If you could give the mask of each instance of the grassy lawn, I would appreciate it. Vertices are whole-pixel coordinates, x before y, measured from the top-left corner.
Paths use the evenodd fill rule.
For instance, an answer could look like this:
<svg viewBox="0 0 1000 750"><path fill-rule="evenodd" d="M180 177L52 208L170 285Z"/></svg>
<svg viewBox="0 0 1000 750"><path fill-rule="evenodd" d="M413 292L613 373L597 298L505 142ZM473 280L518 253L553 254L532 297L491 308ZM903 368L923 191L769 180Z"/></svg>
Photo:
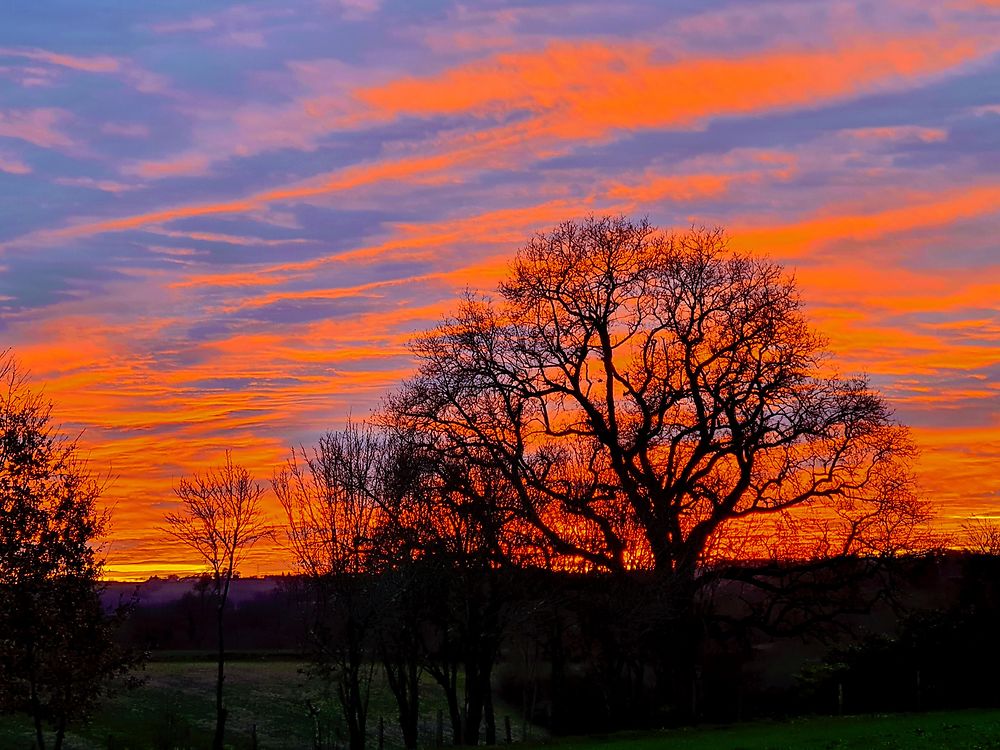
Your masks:
<svg viewBox="0 0 1000 750"><path fill-rule="evenodd" d="M562 739L533 745L558 750L675 750L983 750L1000 747L1000 710L969 710L965 711L835 718L817 717L781 722L762 721L737 725ZM143 686L112 698L88 726L78 728L67 737L66 750L102 750L111 746L117 749L209 747L213 725L214 666L210 661L170 661L148 663ZM227 665L226 695L230 713L226 740L235 749L249 748L251 727L256 724L260 750L311 749L314 727L306 706L309 701L320 708L323 723L334 721L338 710L301 671L300 661L236 661ZM377 684L371 699L369 725L373 746L379 715L385 718L387 748L400 747L391 695L383 686ZM23 718L0 717L0 749L15 750L32 747L31 728ZM436 686L428 685L422 728L424 745L433 747L436 711L439 707ZM498 716L502 716L505 708L498 706Z"/></svg>
<svg viewBox="0 0 1000 750"><path fill-rule="evenodd" d="M67 734L66 750L103 750L110 746L118 750L193 748L209 748L214 727L215 664L204 658L186 661L183 654L168 654L165 659L149 662L142 673L143 685L110 698L90 723ZM309 712L309 703L319 710L319 724L325 738L334 730L341 712L334 696L324 695L322 687L302 673L303 662L259 659L226 662L227 743L237 750L251 747L251 730L255 726L260 750L307 750L312 747L316 725ZM379 716L385 721L385 743L388 750L402 749L402 739L396 724L395 700L376 674L369 705L368 731L374 748ZM0 750L15 750L32 747L33 733L26 717L0 717ZM437 710L446 708L436 685L425 679L426 690L422 703L421 733L427 747L434 744ZM450 726L445 718L445 739L450 741ZM498 715L517 713L497 706ZM344 746L344 734L337 737L339 746Z"/></svg>
<svg viewBox="0 0 1000 750"><path fill-rule="evenodd" d="M169 661L147 663L142 686L110 698L88 726L78 728L67 738L66 747L70 750L108 747L110 737L115 748L140 748L205 747L209 745L214 724L214 664L206 661L190 662ZM300 662L256 662L234 662L227 664L226 701L229 711L227 738L236 748L249 747L252 726L256 724L261 748L307 748L311 746L312 728L305 700L321 701L321 696L308 686L305 677L299 673ZM0 748L29 747L31 735L26 722L0 718Z"/></svg>
<svg viewBox="0 0 1000 750"><path fill-rule="evenodd" d="M813 717L781 722L756 722L731 726L672 730L654 733L610 735L601 737L569 738L553 742L552 750L716 750L983 750L1000 747L1000 710L967 710L963 711L847 717Z"/></svg>

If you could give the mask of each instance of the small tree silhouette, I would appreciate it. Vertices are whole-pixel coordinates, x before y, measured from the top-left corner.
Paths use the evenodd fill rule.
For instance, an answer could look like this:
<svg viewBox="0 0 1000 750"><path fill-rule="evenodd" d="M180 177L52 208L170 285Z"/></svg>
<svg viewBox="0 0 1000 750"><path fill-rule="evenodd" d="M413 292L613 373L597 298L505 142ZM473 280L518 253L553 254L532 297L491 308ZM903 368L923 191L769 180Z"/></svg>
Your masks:
<svg viewBox="0 0 1000 750"><path fill-rule="evenodd" d="M313 451L296 450L272 479L272 486L286 514L288 543L309 590L314 606L311 628L313 669L318 675L334 685L347 725L349 745L352 750L364 750L371 683L376 662L373 646L377 607L373 581L382 555L374 544L383 513L382 501L393 475L387 462L392 450L384 434L366 424L349 422L343 430L323 434Z"/></svg>
<svg viewBox="0 0 1000 750"><path fill-rule="evenodd" d="M224 615L232 580L240 564L256 543L272 536L273 532L261 507L260 499L266 490L265 486L257 483L245 467L233 463L231 452L227 450L224 464L208 470L205 474L182 479L174 491L182 505L182 511L165 515L166 533L194 550L210 568L212 592L216 605L217 647L216 724L213 742L213 750L223 750L227 712L223 699L225 652Z"/></svg>
<svg viewBox="0 0 1000 750"><path fill-rule="evenodd" d="M1000 554L1000 520L995 518L979 516L972 516L960 525L960 543L965 550L978 554L995 556Z"/></svg>

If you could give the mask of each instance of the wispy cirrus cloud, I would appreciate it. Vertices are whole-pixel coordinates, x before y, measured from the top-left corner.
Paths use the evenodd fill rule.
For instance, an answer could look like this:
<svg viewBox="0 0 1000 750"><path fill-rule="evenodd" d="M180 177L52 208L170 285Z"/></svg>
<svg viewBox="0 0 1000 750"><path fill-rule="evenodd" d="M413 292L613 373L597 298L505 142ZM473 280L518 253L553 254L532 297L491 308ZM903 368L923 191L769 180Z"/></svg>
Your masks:
<svg viewBox="0 0 1000 750"><path fill-rule="evenodd" d="M32 168L22 160L14 156L8 155L0 151L0 171L15 175L25 175L32 173Z"/></svg>
<svg viewBox="0 0 1000 750"><path fill-rule="evenodd" d="M143 138L150 136L150 128L142 123L130 122L119 122L109 121L101 124L101 132L109 135L130 138Z"/></svg>
<svg viewBox="0 0 1000 750"><path fill-rule="evenodd" d="M568 141L606 137L614 129L686 128L701 127L707 119L807 106L875 90L904 86L927 75L941 75L992 50L992 41L930 37L890 41L858 40L843 49L768 53L730 60L708 59L657 64L650 48L622 50L599 44L577 45L555 44L538 53L500 55L427 78L408 78L353 93L368 106L360 115L342 112L314 130L287 135L266 119L254 122L250 132L268 134L240 144L233 153L249 154L285 143L311 150L315 139L341 123L415 115L431 116L466 115L501 118L526 110L530 118L451 136L430 145L430 155L392 157L373 164L353 166L301 184L259 192L240 200L188 206L65 229L67 235L120 230L183 217L245 211L248 207L331 194L387 180L432 178L463 164L492 166L509 151L522 155L536 143L534 158L564 150ZM190 151L172 159L134 163L123 167L126 173L147 179L206 174L214 157ZM313 117L307 105L303 116Z"/></svg>
<svg viewBox="0 0 1000 750"><path fill-rule="evenodd" d="M0 89L0 185L11 199L0 202L0 329L58 404L59 416L118 477L114 562L131 571L184 565L184 553L163 550L155 531L177 478L216 460L227 446L264 478L292 444L307 443L350 413L363 414L412 367L405 341L449 311L461 289L493 290L513 250L534 232L592 212L626 212L678 230L694 224L727 225L734 246L768 254L794 270L811 318L828 338L844 371L866 371L915 431L925 450L917 470L950 521L997 499L990 468L999 458L996 405L998 173L997 107L998 23L983 4L850 0L816 3L611 4L576 0L478 5L315 2L292 6L124 4L97 29L90 15L68 8L65 27L49 30L29 6L14 9L0 56L0 75L23 84ZM280 550L265 551L266 569L283 567Z"/></svg>
<svg viewBox="0 0 1000 750"><path fill-rule="evenodd" d="M88 177L59 177L54 180L55 184L66 186L88 188L114 194L122 193L144 187L140 184L132 184L109 180L96 179Z"/></svg>
<svg viewBox="0 0 1000 750"><path fill-rule="evenodd" d="M63 148L72 147L75 142L66 131L66 123L72 119L72 114L63 109L51 107L41 108L0 110L0 137L4 137L24 141L43 148Z"/></svg>
<svg viewBox="0 0 1000 750"><path fill-rule="evenodd" d="M0 58L19 58L89 73L114 73L121 69L122 63L118 58L106 55L90 56L80 56L67 54L36 48L28 49L0 47Z"/></svg>
<svg viewBox="0 0 1000 750"><path fill-rule="evenodd" d="M207 163L289 147L311 150L336 133L406 116L435 117L471 116L496 121L527 114L530 119L520 124L521 137L552 142L606 137L612 131L657 128L699 128L712 119L811 106L879 91L906 88L988 56L999 47L987 34L978 39L938 32L890 39L860 36L817 47L767 49L733 57L694 57L672 61L659 59L662 53L653 43L637 42L626 47L596 41L550 42L540 51L505 52L448 68L430 76L397 78L380 84L350 88L342 82L359 77L359 72L332 60L294 62L290 67L304 94L280 107L253 105L215 114L199 129L203 145L169 160L131 166L131 170L155 172L165 163L176 167L162 174L176 176L188 164L191 174L204 174Z"/></svg>
<svg viewBox="0 0 1000 750"><path fill-rule="evenodd" d="M735 230L749 244L767 249L776 256L784 258L796 257L814 250L823 243L845 238L870 241L901 232L949 224L982 216L994 216L1000 213L1000 184L989 183L960 189L942 195L917 195L904 205L888 207L873 212L822 216L776 227L740 228Z"/></svg>

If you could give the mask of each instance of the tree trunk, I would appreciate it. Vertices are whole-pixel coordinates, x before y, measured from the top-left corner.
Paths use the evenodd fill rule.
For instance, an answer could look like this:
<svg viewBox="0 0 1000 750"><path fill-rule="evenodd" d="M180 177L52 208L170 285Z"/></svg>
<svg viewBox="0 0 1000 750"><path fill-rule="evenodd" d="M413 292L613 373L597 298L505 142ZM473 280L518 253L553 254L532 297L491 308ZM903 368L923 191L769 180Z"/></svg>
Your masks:
<svg viewBox="0 0 1000 750"><path fill-rule="evenodd" d="M224 736L227 713L223 703L224 668L225 658L224 635L224 615L225 599L219 605L217 611L217 641L218 651L216 693L216 723L213 741L213 750L224 750Z"/></svg>
<svg viewBox="0 0 1000 750"><path fill-rule="evenodd" d="M349 744L350 750L365 750L366 744L366 730L365 726L357 715L351 715L348 724Z"/></svg>
<svg viewBox="0 0 1000 750"><path fill-rule="evenodd" d="M62 749L66 728L66 719L62 717L59 721L53 747L53 750L60 750Z"/></svg>
<svg viewBox="0 0 1000 750"><path fill-rule="evenodd" d="M496 722L494 708L492 698L492 689L491 680L487 679L486 684L484 707L484 713L486 736L486 745L493 746L497 744Z"/></svg>
<svg viewBox="0 0 1000 750"><path fill-rule="evenodd" d="M452 744L456 746L462 744L462 721L457 692L457 666L444 662L439 665L429 665L427 671L442 689L448 706L448 711L452 732Z"/></svg>
<svg viewBox="0 0 1000 750"><path fill-rule="evenodd" d="M36 742L38 750L45 750L45 744L43 727L40 707L38 705L37 695L34 683L33 682L31 688L32 710L33 720L36 738Z"/></svg>
<svg viewBox="0 0 1000 750"><path fill-rule="evenodd" d="M32 642L28 642L27 655L28 659L31 664L30 693L31 709L38 750L45 750L45 746L44 733L42 719L42 712L37 689L37 683L34 664L34 647Z"/></svg>
<svg viewBox="0 0 1000 750"><path fill-rule="evenodd" d="M699 679L698 674L698 662L702 644L703 632L696 609L696 595L697 585L693 569L686 567L676 571L657 571L657 585L660 590L667 592L663 610L654 614L658 629L669 635L662 642L657 655L657 678L659 695L680 715L689 721L696 721L700 708L698 704Z"/></svg>
<svg viewBox="0 0 1000 750"><path fill-rule="evenodd" d="M563 644L563 635L560 621L558 615L554 621L550 644L550 679L551 687L549 724L548 729L551 734L559 734L562 730L562 707L565 682L565 658Z"/></svg>
<svg viewBox="0 0 1000 750"><path fill-rule="evenodd" d="M474 661L466 663L465 678L466 678L464 711L465 715L465 720L462 737L462 744L468 746L476 746L479 742L479 731L482 719L484 706L484 696L481 677L479 673L478 664Z"/></svg>
<svg viewBox="0 0 1000 750"><path fill-rule="evenodd" d="M416 750L419 731L419 666L412 660L404 659L397 661L388 658L383 661L383 666L390 689L396 699L398 710L398 720L406 750Z"/></svg>
<svg viewBox="0 0 1000 750"><path fill-rule="evenodd" d="M401 718L401 728L405 750L416 750L418 742L419 724L419 672L416 664L410 663L408 667L407 679L409 684L410 697L407 716Z"/></svg>
<svg viewBox="0 0 1000 750"><path fill-rule="evenodd" d="M341 664L344 671L338 690L348 729L348 743L351 750L364 750L366 743L367 712L368 704L368 691L370 684L370 673L364 687L362 683L361 670L365 668L366 653L360 640L362 634L358 631L356 623L349 622L345 637L348 641L347 648L346 661ZM348 603L348 609L352 604Z"/></svg>
<svg viewBox="0 0 1000 750"><path fill-rule="evenodd" d="M463 732L463 728L462 713L459 706L456 685L446 689L446 699L448 703L449 714L449 718L452 730L452 744L456 746L462 744Z"/></svg>
<svg viewBox="0 0 1000 750"><path fill-rule="evenodd" d="M466 664L465 710L466 716L463 735L463 744L470 746L478 746L480 727L485 724L487 744L495 744L495 725L492 713L491 678L494 656L491 644L479 643L480 651L478 657Z"/></svg>

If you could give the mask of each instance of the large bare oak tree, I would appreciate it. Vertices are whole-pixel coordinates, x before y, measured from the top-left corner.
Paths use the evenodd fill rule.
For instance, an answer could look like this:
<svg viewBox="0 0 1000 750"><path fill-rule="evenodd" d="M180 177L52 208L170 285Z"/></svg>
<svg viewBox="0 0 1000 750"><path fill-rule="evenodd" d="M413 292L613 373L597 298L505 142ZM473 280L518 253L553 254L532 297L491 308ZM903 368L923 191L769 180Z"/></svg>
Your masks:
<svg viewBox="0 0 1000 750"><path fill-rule="evenodd" d="M914 450L906 429L896 423L884 398L862 377L837 376L822 337L808 325L794 279L771 260L732 250L722 230L694 230L680 234L662 233L647 223L616 217L565 223L533 239L518 252L496 298L467 296L457 313L412 344L420 368L389 401L393 417L447 456L475 465L484 461L503 472L516 501L520 519L539 533L566 565L620 572L648 566L689 594L713 544L749 519L819 511L827 549L865 552L880 545L872 534L901 533L900 527L923 518L906 465ZM903 520L889 529L872 521L888 514Z"/></svg>
<svg viewBox="0 0 1000 750"><path fill-rule="evenodd" d="M794 596L787 611L802 622L818 584L829 593L830 568L815 572L815 560L849 554L869 557L906 551L929 512L915 494L908 463L915 450L906 429L895 422L887 402L863 377L838 375L822 337L808 324L794 279L776 262L732 249L721 229L665 234L644 221L607 217L565 223L530 240L515 256L497 297L467 295L455 314L411 344L419 368L388 401L386 412L394 426L411 434L444 465L463 467L470 477L482 470L502 480L486 497L467 493L486 515L501 511L505 526L497 533L522 540L519 555L564 570L602 571L618 577L639 569L649 571L657 583L646 629L659 653L658 682L680 702L685 691L697 695L695 653L702 628L698 595L724 577ZM793 579L808 583L811 598L785 586L789 556L808 563ZM769 560L769 565L733 563L733 557Z"/></svg>

